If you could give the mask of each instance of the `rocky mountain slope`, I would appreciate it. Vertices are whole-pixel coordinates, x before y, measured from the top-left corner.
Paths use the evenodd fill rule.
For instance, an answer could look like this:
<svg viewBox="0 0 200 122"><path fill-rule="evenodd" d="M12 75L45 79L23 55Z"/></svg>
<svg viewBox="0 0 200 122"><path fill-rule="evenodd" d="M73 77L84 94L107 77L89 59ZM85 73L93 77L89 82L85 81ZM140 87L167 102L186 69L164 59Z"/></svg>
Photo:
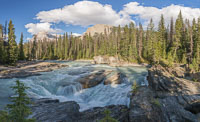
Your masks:
<svg viewBox="0 0 200 122"><path fill-rule="evenodd" d="M57 38L56 37L56 36L47 32L43 31L41 32L40 32L34 35L33 36L29 41L34 41L35 38L36 40L37 41L45 41L43 40L48 41L52 41Z"/></svg>
<svg viewBox="0 0 200 122"><path fill-rule="evenodd" d="M84 34L83 35L87 34L87 35L91 34L89 35L94 36L96 32L97 33L100 34L102 34L100 33L105 34L105 31L108 35L110 33L112 28L113 28L113 26L102 24L97 24L93 26L88 28Z"/></svg>

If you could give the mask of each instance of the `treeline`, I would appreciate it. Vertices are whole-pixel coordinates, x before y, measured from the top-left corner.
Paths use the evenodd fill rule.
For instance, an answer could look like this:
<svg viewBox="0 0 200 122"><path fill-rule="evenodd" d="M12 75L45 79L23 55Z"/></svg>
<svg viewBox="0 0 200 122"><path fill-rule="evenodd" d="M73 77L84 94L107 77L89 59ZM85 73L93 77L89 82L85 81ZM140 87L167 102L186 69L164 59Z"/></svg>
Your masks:
<svg viewBox="0 0 200 122"><path fill-rule="evenodd" d="M105 30L104 34L95 34L94 36L86 35L83 37L75 37L66 33L52 41L46 39L42 40L37 40L37 37L35 36L33 41L26 42L24 45L24 50L26 60L41 59L57 59L64 60L87 59L91 59L95 56L102 55L114 56L118 56L123 59L127 61L139 63L145 62L153 64L159 63L165 65L170 66L174 63L179 63L188 64L192 70L198 71L200 62L200 18L197 22L194 18L192 22L187 19L183 19L181 12L180 12L175 22L172 17L169 25L165 24L164 16L162 14L159 24L157 28L155 27L152 19L145 30L142 25L137 26L133 23L128 24L124 27L113 27L108 34L108 30ZM18 52L22 52L19 49L20 46L18 46ZM21 54L17 52L18 56ZM11 55L12 51L9 51ZM9 40L9 45L11 45Z"/></svg>
<svg viewBox="0 0 200 122"><path fill-rule="evenodd" d="M11 20L10 20L8 25L8 29L7 26L7 21L5 24L5 26L4 26L0 24L0 64L4 64L15 65L18 60L23 60L25 59L23 47L23 34L21 34L21 37L19 45L17 45L16 41L15 30L14 26Z"/></svg>

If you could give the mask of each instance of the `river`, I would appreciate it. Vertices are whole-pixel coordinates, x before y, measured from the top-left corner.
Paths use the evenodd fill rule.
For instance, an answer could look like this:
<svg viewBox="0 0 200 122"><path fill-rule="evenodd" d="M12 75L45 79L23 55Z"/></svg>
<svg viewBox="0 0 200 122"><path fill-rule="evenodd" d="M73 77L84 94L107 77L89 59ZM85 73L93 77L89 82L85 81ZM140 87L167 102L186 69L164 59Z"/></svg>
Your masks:
<svg viewBox="0 0 200 122"><path fill-rule="evenodd" d="M106 65L95 65L85 61L68 61L70 62L64 61L58 61L61 63L69 65L70 66L50 72L44 72L39 76L33 76L25 78L1 79L0 80L0 109L3 109L4 106L9 103L9 96L13 96L13 92L9 87L15 85L14 81L19 80L23 82L27 86L31 88L26 91L29 97L38 99L39 98L49 98L58 99L62 102L67 101L76 101L80 106L80 111L86 110L95 107L101 107L109 105L129 105L130 99L130 93L133 82L137 82L138 85L149 85L146 79L147 73L147 69L144 67L113 67ZM121 72L127 76L126 82L116 85L105 85L102 83L94 87L86 89L82 89L81 85L74 81L78 78L89 74L98 70L102 70L103 69L107 69L112 70L116 72Z"/></svg>

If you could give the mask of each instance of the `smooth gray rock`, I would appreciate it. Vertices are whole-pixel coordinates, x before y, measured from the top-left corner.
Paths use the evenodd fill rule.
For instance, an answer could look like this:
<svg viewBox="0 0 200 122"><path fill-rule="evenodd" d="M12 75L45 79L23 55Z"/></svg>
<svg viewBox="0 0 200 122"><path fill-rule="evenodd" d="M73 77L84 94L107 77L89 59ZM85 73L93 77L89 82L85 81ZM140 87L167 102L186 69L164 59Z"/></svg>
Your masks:
<svg viewBox="0 0 200 122"><path fill-rule="evenodd" d="M35 118L36 120L36 122L95 122L100 120L104 118L105 116L104 111L106 110L110 110L111 114L109 115L114 118L120 122L128 122L129 120L128 115L129 109L124 105L112 105L104 107L97 107L81 112L79 112L80 107L79 106L76 102L72 101L66 102L59 102L58 100L54 100L47 98L43 98L45 99L40 99L35 101L33 106L31 106L33 114L29 117L31 118Z"/></svg>
<svg viewBox="0 0 200 122"><path fill-rule="evenodd" d="M113 84L120 84L124 82L126 77L124 74L120 73L116 73L118 72L115 73L111 76L108 78L104 80L104 85Z"/></svg>
<svg viewBox="0 0 200 122"><path fill-rule="evenodd" d="M45 99L47 100L42 99L44 100L39 100L38 102L34 102L36 103L31 107L32 109L33 114L29 117L36 119L36 122L75 122L79 120L80 114L79 109L80 109L79 105L75 102L73 101L63 102L59 102L56 100Z"/></svg>
<svg viewBox="0 0 200 122"><path fill-rule="evenodd" d="M101 70L99 71L98 71L94 73L90 74L86 76L84 76L76 80L78 81L75 82L79 82L82 86L82 88L86 89L84 88L90 88L95 86L99 84L105 80L106 76L110 74L112 71L108 70Z"/></svg>

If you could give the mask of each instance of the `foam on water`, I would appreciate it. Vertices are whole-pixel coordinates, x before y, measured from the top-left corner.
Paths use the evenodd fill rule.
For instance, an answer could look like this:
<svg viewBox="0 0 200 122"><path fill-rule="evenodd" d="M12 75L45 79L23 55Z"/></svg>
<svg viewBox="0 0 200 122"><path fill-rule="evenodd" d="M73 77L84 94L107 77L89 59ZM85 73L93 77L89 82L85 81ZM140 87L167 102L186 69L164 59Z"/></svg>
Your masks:
<svg viewBox="0 0 200 122"><path fill-rule="evenodd" d="M50 72L43 73L39 76L34 76L26 78L20 79L23 83L27 86L31 88L27 90L28 95L33 98L49 98L58 99L62 102L67 101L76 101L80 106L80 111L86 110L93 107L102 107L108 105L129 105L130 100L129 96L130 96L131 87L132 83L136 81L140 85L149 85L145 78L147 74L146 68L142 67L120 67L116 68L105 65L93 65L88 62L78 62L74 61L72 62L60 62L69 65L69 67L64 68ZM127 81L122 84L114 85L113 84L109 85L103 85L103 83L91 88L86 89L82 89L81 84L74 81L80 77L102 69L106 69L113 70L117 72L123 72L127 77ZM15 85L14 81L18 79L1 79L0 80L0 109L8 103L8 97L14 94L9 87Z"/></svg>

